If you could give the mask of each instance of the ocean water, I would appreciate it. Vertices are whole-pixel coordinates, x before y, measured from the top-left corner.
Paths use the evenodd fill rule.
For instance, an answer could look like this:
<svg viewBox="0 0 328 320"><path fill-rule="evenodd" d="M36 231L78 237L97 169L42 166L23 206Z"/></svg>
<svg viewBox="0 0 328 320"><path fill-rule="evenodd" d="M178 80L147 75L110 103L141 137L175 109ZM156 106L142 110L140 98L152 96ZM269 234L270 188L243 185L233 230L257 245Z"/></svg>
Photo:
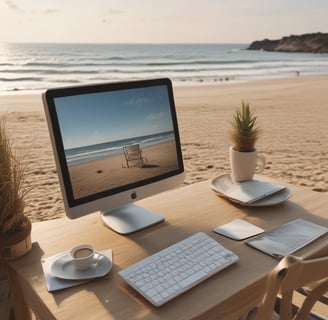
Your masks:
<svg viewBox="0 0 328 320"><path fill-rule="evenodd" d="M91 161L102 159L104 158L122 154L123 146L139 143L141 148L143 148L161 144L170 141L174 141L174 134L173 130L168 132L163 132L155 134L114 141L80 147L73 148L65 150L65 154L68 166L71 166Z"/></svg>
<svg viewBox="0 0 328 320"><path fill-rule="evenodd" d="M232 82L240 82L258 79L264 79L296 76L298 72L303 75L328 74L328 54L292 53L283 53L245 50L249 44L51 44L5 43L0 45L0 92L27 90L42 90L53 87L93 83L109 82L161 77L169 77L175 85L195 85Z"/></svg>

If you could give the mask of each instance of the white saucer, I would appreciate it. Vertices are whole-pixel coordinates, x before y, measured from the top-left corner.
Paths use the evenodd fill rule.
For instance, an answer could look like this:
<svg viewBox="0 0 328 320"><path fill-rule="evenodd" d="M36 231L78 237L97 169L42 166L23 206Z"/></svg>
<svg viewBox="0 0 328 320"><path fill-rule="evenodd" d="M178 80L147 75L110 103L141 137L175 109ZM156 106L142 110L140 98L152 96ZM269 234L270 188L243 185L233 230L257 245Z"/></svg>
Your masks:
<svg viewBox="0 0 328 320"><path fill-rule="evenodd" d="M289 199L292 193L291 190L286 187L282 190L271 195L251 203L242 202L227 196L228 191L235 187L237 183L232 180L230 174L223 174L213 179L211 184L211 188L219 195L233 202L240 204L244 206L272 206L280 204ZM260 177L256 177L257 180L262 180L258 178Z"/></svg>
<svg viewBox="0 0 328 320"><path fill-rule="evenodd" d="M74 267L73 263L69 254L64 254L54 261L51 267L51 272L54 276L62 279L71 280L79 280L90 279L104 276L110 271L112 267L112 263L110 259L109 259L104 255L97 253L101 256L97 264L93 264L89 269L85 270L78 270Z"/></svg>

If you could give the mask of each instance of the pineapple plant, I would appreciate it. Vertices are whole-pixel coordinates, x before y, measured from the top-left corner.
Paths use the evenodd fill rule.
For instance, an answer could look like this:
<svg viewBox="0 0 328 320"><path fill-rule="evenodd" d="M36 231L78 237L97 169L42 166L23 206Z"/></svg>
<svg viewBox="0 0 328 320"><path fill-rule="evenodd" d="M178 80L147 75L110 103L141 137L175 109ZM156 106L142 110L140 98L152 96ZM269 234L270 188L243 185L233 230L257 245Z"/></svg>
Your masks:
<svg viewBox="0 0 328 320"><path fill-rule="evenodd" d="M233 129L231 133L231 137L233 144L233 149L240 152L251 152L255 151L255 144L259 137L261 132L257 124L257 118L251 110L249 104L243 101L241 108L236 110L232 123Z"/></svg>

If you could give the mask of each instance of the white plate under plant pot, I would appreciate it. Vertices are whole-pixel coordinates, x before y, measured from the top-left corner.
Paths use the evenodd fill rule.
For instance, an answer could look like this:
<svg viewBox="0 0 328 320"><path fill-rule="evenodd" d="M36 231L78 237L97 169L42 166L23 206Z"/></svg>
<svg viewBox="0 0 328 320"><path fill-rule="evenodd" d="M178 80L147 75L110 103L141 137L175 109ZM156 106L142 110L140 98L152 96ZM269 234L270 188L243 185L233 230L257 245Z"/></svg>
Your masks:
<svg viewBox="0 0 328 320"><path fill-rule="evenodd" d="M265 165L265 157L258 153L256 149L252 152L243 152L237 151L231 146L229 150L230 161L231 173L232 179L237 182L252 180L255 173L260 173L264 169Z"/></svg>

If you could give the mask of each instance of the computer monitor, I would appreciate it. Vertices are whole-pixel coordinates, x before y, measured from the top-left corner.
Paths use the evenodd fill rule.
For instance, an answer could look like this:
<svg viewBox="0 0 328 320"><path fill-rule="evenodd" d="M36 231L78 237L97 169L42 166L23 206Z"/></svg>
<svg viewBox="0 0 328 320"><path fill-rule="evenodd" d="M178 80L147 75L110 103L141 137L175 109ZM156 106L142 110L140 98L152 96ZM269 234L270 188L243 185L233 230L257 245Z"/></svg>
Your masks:
<svg viewBox="0 0 328 320"><path fill-rule="evenodd" d="M163 214L151 212L132 203L136 201L180 185L184 179L184 169L172 85L169 79L158 79L57 88L46 90L42 96L59 177L66 214L71 220L99 210L104 223L114 230L122 234L131 233L164 220Z"/></svg>

